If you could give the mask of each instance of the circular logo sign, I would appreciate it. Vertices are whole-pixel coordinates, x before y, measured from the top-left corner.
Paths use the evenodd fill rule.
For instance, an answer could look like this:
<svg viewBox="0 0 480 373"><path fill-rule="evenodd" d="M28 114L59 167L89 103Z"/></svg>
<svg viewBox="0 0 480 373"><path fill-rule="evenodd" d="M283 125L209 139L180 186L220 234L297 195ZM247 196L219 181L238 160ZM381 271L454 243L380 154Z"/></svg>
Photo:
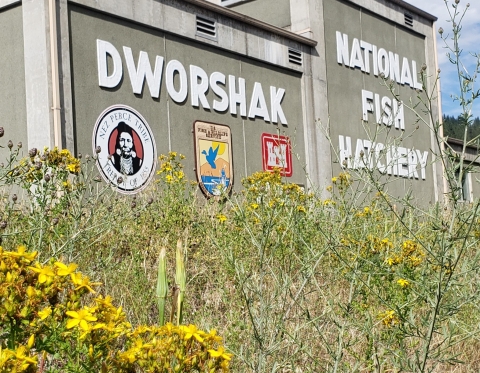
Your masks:
<svg viewBox="0 0 480 373"><path fill-rule="evenodd" d="M134 194L143 189L150 181L155 173L156 163L156 151L155 142L150 128L145 119L136 110L124 105L116 105L108 108L97 119L94 130L92 143L94 153L99 146L101 150L97 155L98 159L97 165L104 179L117 187L119 192L126 194Z"/></svg>

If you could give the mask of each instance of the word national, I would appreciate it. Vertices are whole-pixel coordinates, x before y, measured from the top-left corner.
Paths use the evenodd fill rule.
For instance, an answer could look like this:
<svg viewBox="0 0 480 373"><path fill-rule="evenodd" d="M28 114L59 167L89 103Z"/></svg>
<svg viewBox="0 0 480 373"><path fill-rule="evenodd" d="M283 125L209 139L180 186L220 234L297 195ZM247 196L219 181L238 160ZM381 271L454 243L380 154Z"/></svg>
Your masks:
<svg viewBox="0 0 480 373"><path fill-rule="evenodd" d="M340 32L336 30L337 58L337 62L351 68L358 68L369 75L372 71L375 76L380 75L385 78L389 78L398 83L404 85L408 85L413 89L422 89L422 85L417 79L417 68L416 61L410 60L406 57L401 58L398 54L380 47L368 42L354 38L350 45L348 35Z"/></svg>
<svg viewBox="0 0 480 373"><path fill-rule="evenodd" d="M426 169L428 156L428 152L393 145L388 145L378 142L373 142L369 140L357 139L356 144L355 153L352 152L352 139L348 136L339 135L339 158L343 168L358 169L367 168L371 170L376 169L381 173L405 178L426 179Z"/></svg>
<svg viewBox="0 0 480 373"><path fill-rule="evenodd" d="M258 82L254 83L249 102L247 114L246 82L244 78L224 74L220 72L214 72L209 75L199 66L189 65L189 75L184 65L178 60L170 60L164 69L164 57L156 55L155 60L155 66L152 70L148 54L144 51L140 51L137 65L135 62L131 48L123 46L123 53L133 92L141 96L146 81L152 98L159 98L162 84L162 78L165 74L165 83L168 94L173 101L180 104L185 102L190 91L190 104L194 107L202 106L206 110L212 109L218 112L224 112L229 111L231 115L237 115L238 106L240 116L255 119L256 117L261 118L266 122L288 124L284 113L281 104L285 95L285 89L269 86L270 100L270 105L267 104L262 84ZM114 45L106 41L97 39L98 82L100 87L115 88L121 83L123 75L123 65L121 55ZM206 95L211 88L216 97L212 103L208 101ZM109 73L109 56L114 66Z"/></svg>

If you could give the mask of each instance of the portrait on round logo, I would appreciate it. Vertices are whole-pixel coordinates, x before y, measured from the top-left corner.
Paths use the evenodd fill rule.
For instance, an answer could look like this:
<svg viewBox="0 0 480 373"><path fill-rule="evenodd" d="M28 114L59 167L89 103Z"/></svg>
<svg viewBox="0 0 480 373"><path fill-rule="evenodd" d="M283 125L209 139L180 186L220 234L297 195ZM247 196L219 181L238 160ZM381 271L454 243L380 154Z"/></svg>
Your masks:
<svg viewBox="0 0 480 373"><path fill-rule="evenodd" d="M156 148L151 129L145 119L136 111L132 108L124 105L115 105L104 110L98 118L94 128L92 143L94 153L99 148L97 165L105 181L114 185L119 192L126 194L134 194L146 187L155 174L156 162Z"/></svg>
<svg viewBox="0 0 480 373"><path fill-rule="evenodd" d="M205 122L197 121L194 124L195 157L196 161L196 175L201 189L207 197L214 197L229 193L233 185L233 165L231 133L229 126Z"/></svg>

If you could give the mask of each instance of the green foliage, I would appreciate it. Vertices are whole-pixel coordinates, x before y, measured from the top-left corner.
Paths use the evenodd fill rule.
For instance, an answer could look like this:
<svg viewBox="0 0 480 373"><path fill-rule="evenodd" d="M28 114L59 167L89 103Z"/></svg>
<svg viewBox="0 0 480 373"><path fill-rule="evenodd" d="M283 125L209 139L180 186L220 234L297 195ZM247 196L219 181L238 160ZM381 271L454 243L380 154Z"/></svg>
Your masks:
<svg viewBox="0 0 480 373"><path fill-rule="evenodd" d="M395 199L373 171L366 169L334 176L325 191L306 191L281 176L281 171L255 173L242 181L243 189L232 196L204 201L195 184L183 174L182 156L174 152L162 156L156 185L134 197L117 195L112 187L99 182L94 156L75 159L66 151L57 149L31 153L21 159L21 147L10 146L6 163L0 169L2 215L0 222L2 244L5 248L26 245L39 255L20 249L15 252L3 252L0 267L0 363L4 371L77 371L207 371L225 368L233 351L232 370L242 372L479 372L480 294L477 284L480 280L480 200L461 204L456 191L466 169L463 159L443 151L440 126L430 109L437 87L417 93L419 103L410 108L418 115L419 124L431 127L437 142L436 159L443 165L450 190L445 201L422 210L411 198ZM464 111L463 143L468 144L469 126L476 126L470 111L476 93L469 82L473 77L458 76L464 89L458 99ZM460 67L458 41L461 25L457 1L452 16L456 17L450 58ZM103 296L93 296L90 278L103 283ZM167 313L179 323L183 317L188 325L163 324ZM421 82L439 79L422 69ZM225 347L221 346L214 327L225 337ZM84 274L64 263L76 262ZM121 307L113 306L106 294L113 296ZM160 327L141 326L160 322ZM63 257L56 263L51 256Z"/></svg>
<svg viewBox="0 0 480 373"><path fill-rule="evenodd" d="M460 115L456 117L448 115L443 115L443 126L444 136L456 139L463 139L465 128L467 126L467 140L471 140L477 138L480 134L480 118L476 117L469 122L465 123L464 116Z"/></svg>
<svg viewBox="0 0 480 373"><path fill-rule="evenodd" d="M66 264L51 260L45 266L34 260L38 252L29 252L22 246L16 251L4 251L0 247L0 331L0 372L36 372L38 368L42 372L126 372L227 372L231 356L220 343L221 339L214 330L207 333L192 325L139 326L134 329L127 320L122 308L114 306L110 297L97 296L92 302L86 295L96 293L93 289L96 284L76 270L77 264Z"/></svg>

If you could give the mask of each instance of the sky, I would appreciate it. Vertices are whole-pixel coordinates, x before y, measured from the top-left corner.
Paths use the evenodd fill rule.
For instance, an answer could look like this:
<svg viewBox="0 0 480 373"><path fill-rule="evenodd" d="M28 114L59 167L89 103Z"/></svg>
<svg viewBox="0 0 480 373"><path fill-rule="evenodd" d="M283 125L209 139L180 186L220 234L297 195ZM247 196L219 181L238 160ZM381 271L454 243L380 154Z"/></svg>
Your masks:
<svg viewBox="0 0 480 373"><path fill-rule="evenodd" d="M470 5L462 21L462 28L459 45L463 51L461 57L464 62L465 68L472 75L475 69L476 59L469 53L476 53L480 54L480 0L461 0L457 9L462 14L468 2L469 1ZM453 101L450 95L459 95L460 91L456 70L456 66L450 63L446 53L445 42L439 36L437 31L437 49L439 65L441 70L440 79L442 95L442 106L443 114L448 115L458 116L462 111L458 101ZM442 27L444 31L443 37L448 36L447 40L452 38L451 25L448 9L453 11L452 4L454 4L454 0L416 0L404 0L407 2L437 17L436 30ZM475 117L480 117L480 97L473 106L471 114ZM478 79L476 85L476 89L480 89L480 79Z"/></svg>

